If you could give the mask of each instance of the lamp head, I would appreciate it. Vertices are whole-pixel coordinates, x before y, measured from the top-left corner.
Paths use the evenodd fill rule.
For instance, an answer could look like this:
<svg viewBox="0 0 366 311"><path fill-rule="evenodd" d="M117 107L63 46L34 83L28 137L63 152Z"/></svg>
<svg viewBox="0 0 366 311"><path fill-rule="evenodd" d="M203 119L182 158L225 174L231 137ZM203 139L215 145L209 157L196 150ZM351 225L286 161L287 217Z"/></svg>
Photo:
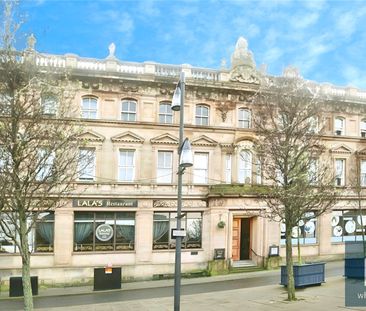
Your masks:
<svg viewBox="0 0 366 311"><path fill-rule="evenodd" d="M180 110L181 100L181 90L179 85L178 85L175 90L173 96L171 107L172 110L174 111L178 111Z"/></svg>
<svg viewBox="0 0 366 311"><path fill-rule="evenodd" d="M188 138L186 138L183 143L181 147L180 154L180 161L179 166L182 167L189 167L193 166L193 156L191 146L189 141Z"/></svg>

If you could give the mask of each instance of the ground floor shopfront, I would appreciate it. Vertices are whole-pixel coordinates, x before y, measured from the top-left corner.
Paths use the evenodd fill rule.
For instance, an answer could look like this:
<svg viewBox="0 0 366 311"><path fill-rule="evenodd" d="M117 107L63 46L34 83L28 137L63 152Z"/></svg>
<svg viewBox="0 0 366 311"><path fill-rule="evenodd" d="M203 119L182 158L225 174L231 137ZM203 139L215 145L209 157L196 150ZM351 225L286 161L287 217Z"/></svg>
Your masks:
<svg viewBox="0 0 366 311"><path fill-rule="evenodd" d="M176 220L176 200L166 199L129 199L84 197L74 199L66 206L46 215L46 221L40 222L33 234L31 249L33 253L31 261L32 274L38 275L40 282L51 283L84 283L92 279L94 268L107 266L122 267L122 278L126 280L149 279L161 275L168 275L174 273L175 241L171 236L171 230L175 228ZM283 225L262 217L265 206L254 198L212 198L207 200L197 199L185 199L183 206L184 219L181 223L187 234L182 243L182 271L187 272L207 269L210 262L217 260L225 260L228 267L238 261L250 260L257 265L263 265L267 263L270 247L278 246L280 258L285 256ZM305 216L293 230L293 244L300 242L302 255L306 258L329 259L341 257L344 252L344 242L348 240L358 240L362 231L359 213L354 207L339 203L333 211L317 218L310 214ZM2 238L0 260L0 279L6 282L11 275L20 274L21 263L20 256L16 254L16 249ZM296 247L293 255L297 254ZM365 217L362 224L366 224Z"/></svg>

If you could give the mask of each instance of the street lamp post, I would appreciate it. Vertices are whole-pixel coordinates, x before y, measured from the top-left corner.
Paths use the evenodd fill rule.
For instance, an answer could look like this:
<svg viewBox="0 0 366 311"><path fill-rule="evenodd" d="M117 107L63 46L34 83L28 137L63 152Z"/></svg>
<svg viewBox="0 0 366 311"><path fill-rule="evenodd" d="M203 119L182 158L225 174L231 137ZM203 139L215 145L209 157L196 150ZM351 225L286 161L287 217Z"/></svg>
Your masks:
<svg viewBox="0 0 366 311"><path fill-rule="evenodd" d="M181 230L182 206L182 180L185 168L193 165L193 159L190 144L187 138L183 141L184 129L184 106L185 84L185 79L184 72L181 72L180 79L174 93L171 109L175 111L180 111L179 134L179 146L178 153L179 157L178 166L178 181L177 214L177 223L175 233L173 229L173 236L175 235L176 240L175 261L174 293L174 311L180 311L180 298L181 276L181 247L183 235Z"/></svg>

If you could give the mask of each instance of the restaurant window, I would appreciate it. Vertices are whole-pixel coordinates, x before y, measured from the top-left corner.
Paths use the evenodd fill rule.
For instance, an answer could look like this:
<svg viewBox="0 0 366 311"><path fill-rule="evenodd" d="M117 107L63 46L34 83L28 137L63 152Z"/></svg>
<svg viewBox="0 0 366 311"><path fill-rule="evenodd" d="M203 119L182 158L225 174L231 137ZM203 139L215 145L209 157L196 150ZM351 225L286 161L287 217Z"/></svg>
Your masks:
<svg viewBox="0 0 366 311"><path fill-rule="evenodd" d="M134 250L135 238L135 212L75 212L74 217L74 252L103 251L123 251Z"/></svg>
<svg viewBox="0 0 366 311"><path fill-rule="evenodd" d="M28 235L28 243L30 252L53 252L54 246L54 212L41 212L37 217ZM1 217L0 234L0 253L19 253L19 250L15 243L12 239L11 236L18 240L19 240L19 235L15 231L15 226L14 222L10 219L8 214L2 213L0 217ZM31 221L29 218L28 223L30 227Z"/></svg>
<svg viewBox="0 0 366 311"><path fill-rule="evenodd" d="M171 212L154 212L153 235L153 249L175 249L175 239L172 239L171 234L171 230L177 227L176 221L177 213ZM181 228L186 232L186 236L182 240L182 248L186 249L197 248L202 248L202 212L187 212L182 219L181 224Z"/></svg>
<svg viewBox="0 0 366 311"><path fill-rule="evenodd" d="M298 223L298 225L292 228L292 244L295 245L299 242L299 243L304 245L309 244L313 244L317 243L317 220L313 212L307 212L304 216ZM285 235L286 231L286 227L285 223L280 223L281 235L281 239L280 241L281 245L285 245L286 241L286 237Z"/></svg>
<svg viewBox="0 0 366 311"><path fill-rule="evenodd" d="M332 211L331 226L331 241L334 242L357 241L362 241L362 234L365 233L366 219L366 210L361 213L357 210L339 210L337 211Z"/></svg>

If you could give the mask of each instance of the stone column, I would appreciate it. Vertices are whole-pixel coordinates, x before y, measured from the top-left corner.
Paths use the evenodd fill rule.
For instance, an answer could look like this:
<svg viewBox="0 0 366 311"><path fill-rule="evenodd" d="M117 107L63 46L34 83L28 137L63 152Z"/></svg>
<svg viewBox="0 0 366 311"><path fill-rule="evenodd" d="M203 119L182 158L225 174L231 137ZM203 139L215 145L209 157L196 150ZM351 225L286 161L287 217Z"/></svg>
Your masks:
<svg viewBox="0 0 366 311"><path fill-rule="evenodd" d="M136 263L147 262L151 262L152 251L153 233L153 210L139 210L136 212L135 239L136 259Z"/></svg>
<svg viewBox="0 0 366 311"><path fill-rule="evenodd" d="M54 237L54 262L55 266L70 266L73 249L73 231L74 233L73 225L74 223L73 210L68 208L60 208L55 211Z"/></svg>
<svg viewBox="0 0 366 311"><path fill-rule="evenodd" d="M318 235L319 251L319 255L328 255L332 253L331 236L331 213L326 213L319 217L318 218Z"/></svg>

